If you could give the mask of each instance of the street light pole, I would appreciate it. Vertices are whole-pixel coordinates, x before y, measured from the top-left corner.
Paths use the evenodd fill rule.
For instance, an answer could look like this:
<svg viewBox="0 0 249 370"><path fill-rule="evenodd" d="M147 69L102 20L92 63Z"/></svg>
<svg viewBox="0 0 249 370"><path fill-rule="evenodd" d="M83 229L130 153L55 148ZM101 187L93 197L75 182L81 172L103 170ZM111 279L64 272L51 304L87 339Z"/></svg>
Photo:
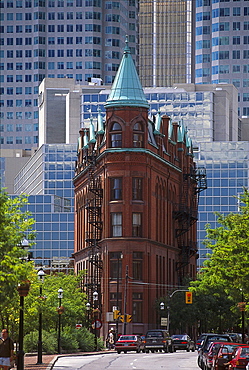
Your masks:
<svg viewBox="0 0 249 370"><path fill-rule="evenodd" d="M117 290L116 295L117 293L116 302L116 309L119 310L119 273L120 259L124 258L123 257L123 255L121 252L119 256L118 254L118 258L117 262L118 260L117 269ZM119 324L119 320L117 317L116 322L116 335L115 342L118 338L118 330Z"/></svg>
<svg viewBox="0 0 249 370"><path fill-rule="evenodd" d="M95 344L95 348L96 352L98 350L97 339L97 332L96 321L96 317L95 317L94 318L94 330ZM95 311L98 307L98 293L96 290L93 294L93 301L94 309ZM95 315L94 313L94 317Z"/></svg>
<svg viewBox="0 0 249 370"><path fill-rule="evenodd" d="M90 310L90 306L91 306L89 302L86 303L87 317L87 329L89 329L89 322Z"/></svg>
<svg viewBox="0 0 249 370"><path fill-rule="evenodd" d="M58 290L58 297L59 301L58 314L58 354L62 353L61 352L61 315L63 311L63 310L61 306L63 295L63 289L61 288L59 289Z"/></svg>
<svg viewBox="0 0 249 370"><path fill-rule="evenodd" d="M30 282L28 281L23 281L22 283L18 284L18 285L17 289L20 297L19 316L19 334L18 341L17 362L17 370L24 370L24 354L23 347L24 325L24 297L28 295L29 290L30 286ZM23 239L20 245L22 249L27 250L28 250L29 247L29 243L27 239ZM29 256L28 256L21 258L22 262L27 261L29 261Z"/></svg>
<svg viewBox="0 0 249 370"><path fill-rule="evenodd" d="M42 314L41 305L39 308L39 328L38 345L38 351L37 364L42 364ZM40 299L43 299L42 292L42 285L44 280L44 276L45 274L42 268L40 269L39 270L37 274L40 282Z"/></svg>

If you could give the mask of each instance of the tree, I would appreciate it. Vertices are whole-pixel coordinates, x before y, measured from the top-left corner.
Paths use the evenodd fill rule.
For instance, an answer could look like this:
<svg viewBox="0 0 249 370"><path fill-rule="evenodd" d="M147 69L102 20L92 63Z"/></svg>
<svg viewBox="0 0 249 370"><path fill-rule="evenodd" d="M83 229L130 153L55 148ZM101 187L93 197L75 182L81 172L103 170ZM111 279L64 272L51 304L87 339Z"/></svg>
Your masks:
<svg viewBox="0 0 249 370"><path fill-rule="evenodd" d="M198 281L192 284L203 291L208 291L219 288L223 290L229 295L241 298L241 291L245 295L249 295L249 192L245 188L244 191L238 198L240 206L240 213L235 214L231 213L225 216L221 214L217 213L218 221L221 226L215 229L211 229L209 224L206 228L207 232L207 237L204 242L207 247L213 251L209 255L209 259L204 262L204 265L198 276Z"/></svg>
<svg viewBox="0 0 249 370"><path fill-rule="evenodd" d="M244 192L238 197L239 213L231 213L225 216L219 213L216 213L220 226L215 229L211 229L210 225L206 226L207 235L204 244L213 252L208 255L209 259L205 261L203 266L198 275L198 279L191 283L191 290L200 298L206 295L212 300L212 295L217 301L217 308L220 304L219 313L221 320L223 315L224 321L229 327L238 325L240 321L240 313L238 307L238 303L249 298L249 192L244 188ZM230 309L230 314L234 321L233 325L225 320L224 312ZM227 311L226 317L229 315Z"/></svg>
<svg viewBox="0 0 249 370"><path fill-rule="evenodd" d="M76 323L84 323L86 315L86 294L81 289L82 274L76 275L73 273L69 274L65 274L61 272L53 275L45 275L42 287L42 297L40 297L40 284L37 278L32 284L29 294L25 299L26 306L25 315L25 333L31 332L38 328L38 315L41 309L43 316L44 329L47 331L57 330L58 320L58 289L63 288L63 295L62 304L64 311L61 315L62 327L68 326L75 328Z"/></svg>
<svg viewBox="0 0 249 370"><path fill-rule="evenodd" d="M26 252L22 249L22 242L25 237L30 241L33 240L35 235L31 228L35 221L30 216L30 212L22 212L22 207L27 203L27 199L24 195L11 198L8 195L3 189L0 189L0 319L3 326L8 326L9 322L18 306L18 300L17 285L22 281L29 280L33 265L31 262L27 263L22 263L22 259L25 255Z"/></svg>

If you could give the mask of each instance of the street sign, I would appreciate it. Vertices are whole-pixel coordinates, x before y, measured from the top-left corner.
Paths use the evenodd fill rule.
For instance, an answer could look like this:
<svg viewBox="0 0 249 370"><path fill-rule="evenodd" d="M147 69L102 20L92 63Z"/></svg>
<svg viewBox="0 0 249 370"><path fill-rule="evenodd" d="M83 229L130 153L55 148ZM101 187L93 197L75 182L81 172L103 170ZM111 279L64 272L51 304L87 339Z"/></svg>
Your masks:
<svg viewBox="0 0 249 370"><path fill-rule="evenodd" d="M101 329L102 325L102 324L101 320L96 319L93 323L92 321L92 328L95 329Z"/></svg>
<svg viewBox="0 0 249 370"><path fill-rule="evenodd" d="M168 321L167 318L161 317L161 326L167 326Z"/></svg>
<svg viewBox="0 0 249 370"><path fill-rule="evenodd" d="M82 324L76 324L76 329L80 329L82 326Z"/></svg>

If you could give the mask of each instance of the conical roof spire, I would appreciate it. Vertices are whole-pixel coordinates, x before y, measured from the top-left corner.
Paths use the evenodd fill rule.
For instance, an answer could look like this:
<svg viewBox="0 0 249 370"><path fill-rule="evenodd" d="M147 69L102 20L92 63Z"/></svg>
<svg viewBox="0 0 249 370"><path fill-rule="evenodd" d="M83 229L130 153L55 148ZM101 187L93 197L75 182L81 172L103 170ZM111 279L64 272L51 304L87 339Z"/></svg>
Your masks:
<svg viewBox="0 0 249 370"><path fill-rule="evenodd" d="M111 92L106 102L105 106L106 108L110 107L119 106L121 107L126 106L132 106L149 108L149 105L147 101L141 84L133 61L128 43L127 37L126 40L126 44L121 62L114 81L112 87Z"/></svg>

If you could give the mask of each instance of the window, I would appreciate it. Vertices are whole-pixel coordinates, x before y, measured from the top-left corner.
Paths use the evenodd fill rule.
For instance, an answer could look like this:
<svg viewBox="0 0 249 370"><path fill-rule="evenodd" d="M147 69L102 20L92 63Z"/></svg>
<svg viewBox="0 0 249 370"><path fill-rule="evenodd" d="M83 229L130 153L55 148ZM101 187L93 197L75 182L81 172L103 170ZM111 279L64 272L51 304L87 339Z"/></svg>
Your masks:
<svg viewBox="0 0 249 370"><path fill-rule="evenodd" d="M132 236L135 237L141 237L142 235L142 221L141 213L133 213L132 216Z"/></svg>
<svg viewBox="0 0 249 370"><path fill-rule="evenodd" d="M114 123L111 130L111 136L110 134L111 143L111 147L122 147L122 130L121 126L117 123Z"/></svg>
<svg viewBox="0 0 249 370"><path fill-rule="evenodd" d="M136 292L132 294L132 313L133 321L136 322L143 322L142 312L143 304L143 294L141 293Z"/></svg>
<svg viewBox="0 0 249 370"><path fill-rule="evenodd" d="M67 52L67 57L73 57L73 49L68 49Z"/></svg>
<svg viewBox="0 0 249 370"><path fill-rule="evenodd" d="M122 198L122 178L111 178L110 181L110 200L121 200Z"/></svg>
<svg viewBox="0 0 249 370"><path fill-rule="evenodd" d="M233 65L233 71L232 69L233 73L240 73L240 65Z"/></svg>
<svg viewBox="0 0 249 370"><path fill-rule="evenodd" d="M241 7L234 7L233 10L233 16L240 16L241 15L240 8Z"/></svg>
<svg viewBox="0 0 249 370"><path fill-rule="evenodd" d="M143 262L143 252L133 252L133 276L132 274L133 279L138 280L142 280L142 276L143 276L142 272Z"/></svg>
<svg viewBox="0 0 249 370"><path fill-rule="evenodd" d="M13 144L13 136L9 136L8 138L7 136L6 143L9 144Z"/></svg>
<svg viewBox="0 0 249 370"><path fill-rule="evenodd" d="M240 36L233 36L233 45L240 45Z"/></svg>
<svg viewBox="0 0 249 370"><path fill-rule="evenodd" d="M240 22L233 22L233 30L235 31L240 30Z"/></svg>
<svg viewBox="0 0 249 370"><path fill-rule="evenodd" d="M233 50L233 59L240 59L240 50Z"/></svg>
<svg viewBox="0 0 249 370"><path fill-rule="evenodd" d="M122 252L110 252L110 278L113 280L118 278L121 279L122 275Z"/></svg>
<svg viewBox="0 0 249 370"><path fill-rule="evenodd" d="M68 24L67 27L67 32L73 32L73 25L72 24ZM77 29L76 30L77 32Z"/></svg>
<svg viewBox="0 0 249 370"><path fill-rule="evenodd" d="M67 37L67 44L73 44L73 37Z"/></svg>
<svg viewBox="0 0 249 370"><path fill-rule="evenodd" d="M142 200L142 178L139 178L135 177L133 178L132 179L132 199L135 200Z"/></svg>
<svg viewBox="0 0 249 370"><path fill-rule="evenodd" d="M143 138L144 138L143 128L141 124L137 122L134 126L133 131L133 147L142 147L144 146L144 142Z"/></svg>
<svg viewBox="0 0 249 370"><path fill-rule="evenodd" d="M111 236L114 237L121 237L122 235L122 213L111 213Z"/></svg>
<svg viewBox="0 0 249 370"><path fill-rule="evenodd" d="M249 59L249 50L243 50L243 58L245 59Z"/></svg>

